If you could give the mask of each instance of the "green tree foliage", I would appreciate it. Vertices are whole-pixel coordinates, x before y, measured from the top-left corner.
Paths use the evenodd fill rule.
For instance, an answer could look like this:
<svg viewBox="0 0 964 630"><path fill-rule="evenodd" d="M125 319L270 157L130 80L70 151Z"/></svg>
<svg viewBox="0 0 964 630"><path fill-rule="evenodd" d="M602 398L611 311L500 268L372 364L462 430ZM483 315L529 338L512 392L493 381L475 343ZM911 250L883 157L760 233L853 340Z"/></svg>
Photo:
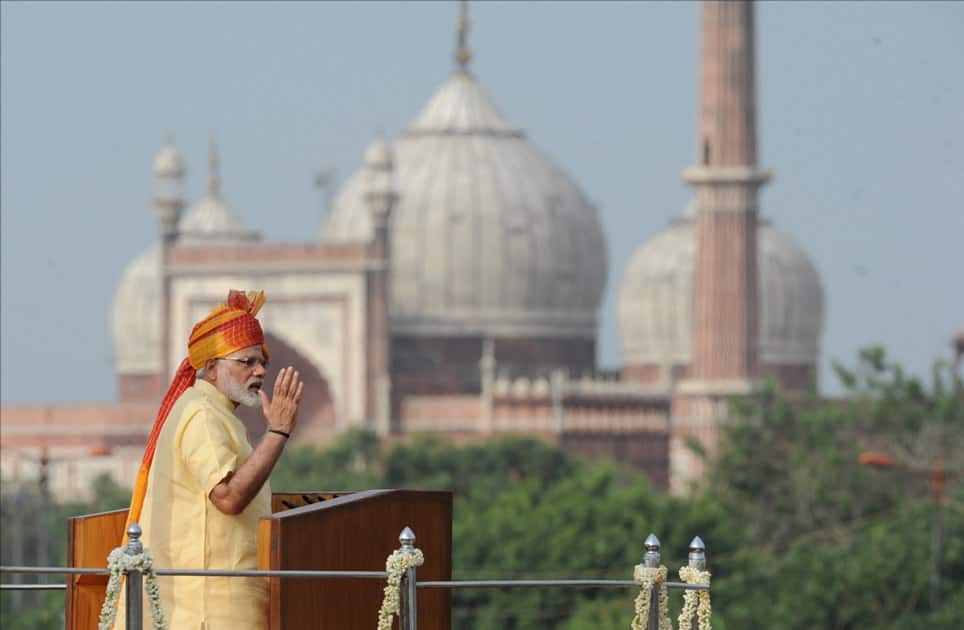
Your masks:
<svg viewBox="0 0 964 630"><path fill-rule="evenodd" d="M547 486L572 473L577 463L560 451L537 440L525 438L501 438L489 442L453 448L438 437L429 436L417 439L410 444L400 444L388 454L385 467L385 482L395 487L409 487L423 489L450 489L458 500L472 493L493 496L518 483L531 480Z"/></svg>
<svg viewBox="0 0 964 630"><path fill-rule="evenodd" d="M685 563L687 544L696 533L725 545L725 522L715 505L707 501L685 501L654 492L642 475L609 463L580 463L565 477L547 486L531 478L491 497L472 493L462 504L455 518L453 571L457 576L469 578L578 578L631 579L634 565L641 561L642 542L648 533L657 532L663 545L665 564L676 567ZM620 621L613 627L626 628L632 615L632 605L626 608L627 591L606 589L547 589L523 592L463 591L457 597L454 622L457 627L538 629L562 627L584 607L597 611L613 607L610 617Z"/></svg>
<svg viewBox="0 0 964 630"><path fill-rule="evenodd" d="M351 431L344 434L329 448L319 449L309 446L294 447L286 452L272 473L270 483L273 491L295 492L329 490L359 490L379 487L382 479L383 455L376 434L364 431Z"/></svg>
<svg viewBox="0 0 964 630"><path fill-rule="evenodd" d="M100 475L92 484L93 499L89 502L75 501L59 504L54 504L36 482L3 482L2 509L2 565L51 566L66 566L67 519L72 516L125 508L130 502L130 491L119 486L107 475ZM4 592L0 601L0 628L15 630L61 630L64 626L64 591L41 592ZM23 583L64 583L65 575L37 576L4 576L3 583L12 583L19 577Z"/></svg>
<svg viewBox="0 0 964 630"><path fill-rule="evenodd" d="M836 401L815 396L789 397L771 387L752 399L736 403L705 494L719 501L731 524L739 530L740 543L732 556L715 556L717 613L736 627L799 628L955 628L964 627L961 592L964 587L964 508L962 484L949 486L942 511L943 540L940 572L943 579L937 602L931 606L929 580L933 567L930 547L936 509L928 485L928 468L939 458L950 469L964 470L964 388L960 377L945 365L936 365L929 387L906 376L899 367L888 362L880 349L863 351L854 370L835 366L848 394ZM896 466L880 471L858 463L859 453L869 450L885 451L896 456Z"/></svg>

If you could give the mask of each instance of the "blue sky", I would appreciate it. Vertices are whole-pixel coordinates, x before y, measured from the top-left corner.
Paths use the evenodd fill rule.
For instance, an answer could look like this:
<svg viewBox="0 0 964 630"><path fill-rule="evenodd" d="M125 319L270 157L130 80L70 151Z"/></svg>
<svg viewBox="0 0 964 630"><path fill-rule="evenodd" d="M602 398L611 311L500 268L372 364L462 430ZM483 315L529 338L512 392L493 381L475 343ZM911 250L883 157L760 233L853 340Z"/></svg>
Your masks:
<svg viewBox="0 0 964 630"><path fill-rule="evenodd" d="M391 138L407 125L453 69L456 3L43 3L3 2L0 9L0 395L3 403L107 401L115 397L109 310L123 267L158 239L150 204L152 158L171 132L187 162L189 202L199 199L205 187L207 138L213 131L221 145L223 193L244 219L271 240L312 242L319 236L323 200L311 184L315 172L332 167L342 181L358 168L365 147L379 127ZM804 247L820 273L826 294L826 321L822 344L822 387L835 391L829 361L852 362L859 348L879 343L913 372L926 377L933 360L950 356L950 339L964 324L964 2L762 2L757 9L758 86L761 165L775 173L761 197L761 212ZM631 254L684 209L690 196L680 173L695 160L699 4L654 2L484 2L470 6L472 69L504 115L571 176L600 209L609 249L609 282L600 314L600 363L607 367L621 364L614 299Z"/></svg>

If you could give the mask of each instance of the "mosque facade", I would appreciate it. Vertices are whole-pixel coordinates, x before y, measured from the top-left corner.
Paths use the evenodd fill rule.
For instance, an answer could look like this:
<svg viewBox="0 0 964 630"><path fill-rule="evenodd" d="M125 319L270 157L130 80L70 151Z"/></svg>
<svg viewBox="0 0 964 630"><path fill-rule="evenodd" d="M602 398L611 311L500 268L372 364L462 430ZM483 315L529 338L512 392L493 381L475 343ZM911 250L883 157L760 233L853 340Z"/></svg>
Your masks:
<svg viewBox="0 0 964 630"><path fill-rule="evenodd" d="M713 452L729 396L749 393L766 375L797 391L815 380L823 315L823 295L818 275L802 249L759 214L757 194L770 175L757 165L753 6L745 1L703 5L700 101L696 164L683 173L693 190L693 203L663 231L643 241L620 276L618 310L624 365L617 371L600 371L596 364L598 317L607 279L607 245L599 214L575 182L501 113L469 67L465 15L461 19L455 69L393 143L378 137L367 148L359 168L342 186L314 244L266 243L224 198L217 148L211 143L207 194L190 207L183 198L184 162L172 142L164 146L154 160L154 207L160 239L125 268L115 295L112 317L119 401L89 406L6 406L0 444L5 452L77 453L92 448L112 453L100 463L79 458L73 480L61 480L60 495L78 490L83 478L107 469L126 484L133 479L158 403L185 351L189 330L233 289L263 288L269 300L261 315L273 366L295 364L307 384L295 442L321 445L350 429L365 428L391 439L432 432L460 442L508 434L534 435L580 455L612 457L642 469L658 488L681 492L702 475L702 463L686 446L693 437ZM254 440L264 429L258 411L241 412ZM5 470L18 461L4 456Z"/></svg>

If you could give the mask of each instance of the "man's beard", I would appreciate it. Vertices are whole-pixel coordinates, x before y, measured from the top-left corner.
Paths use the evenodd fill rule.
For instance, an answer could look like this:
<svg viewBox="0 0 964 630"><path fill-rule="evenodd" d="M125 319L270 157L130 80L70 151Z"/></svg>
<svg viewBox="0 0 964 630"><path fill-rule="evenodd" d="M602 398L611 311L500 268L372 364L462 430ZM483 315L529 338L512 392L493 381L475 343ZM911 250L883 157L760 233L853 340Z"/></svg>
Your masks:
<svg viewBox="0 0 964 630"><path fill-rule="evenodd" d="M249 387L256 383L259 387L263 386L263 379L255 377L249 379L243 383L227 373L223 373L223 380L219 379L222 393L234 402L249 407L258 407L261 403L261 398L257 391L252 391Z"/></svg>

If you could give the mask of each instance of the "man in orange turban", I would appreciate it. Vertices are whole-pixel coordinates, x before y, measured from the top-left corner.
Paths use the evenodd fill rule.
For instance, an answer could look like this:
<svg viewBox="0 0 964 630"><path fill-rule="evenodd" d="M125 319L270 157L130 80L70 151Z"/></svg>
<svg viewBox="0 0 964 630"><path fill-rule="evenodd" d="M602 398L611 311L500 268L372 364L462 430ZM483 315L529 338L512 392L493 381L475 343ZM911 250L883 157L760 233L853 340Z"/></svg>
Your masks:
<svg viewBox="0 0 964 630"><path fill-rule="evenodd" d="M257 314L264 302L264 293L230 291L227 301L194 326L188 345L188 357L184 359L162 403L148 443L134 489L128 523L136 522L142 527L144 545L153 553L156 568L193 569L257 569L257 528L259 518L270 515L271 492L267 480L293 429L304 386L297 371L288 366L278 373L271 399L262 389L268 365L268 353ZM267 627L267 583L261 579L226 577L160 576L159 581L161 603L170 628L197 630L259 630ZM255 449L250 445L245 428L234 412L239 404L262 407L268 430ZM124 611L118 611L116 628L124 627ZM144 605L146 628L151 627L148 605Z"/></svg>

